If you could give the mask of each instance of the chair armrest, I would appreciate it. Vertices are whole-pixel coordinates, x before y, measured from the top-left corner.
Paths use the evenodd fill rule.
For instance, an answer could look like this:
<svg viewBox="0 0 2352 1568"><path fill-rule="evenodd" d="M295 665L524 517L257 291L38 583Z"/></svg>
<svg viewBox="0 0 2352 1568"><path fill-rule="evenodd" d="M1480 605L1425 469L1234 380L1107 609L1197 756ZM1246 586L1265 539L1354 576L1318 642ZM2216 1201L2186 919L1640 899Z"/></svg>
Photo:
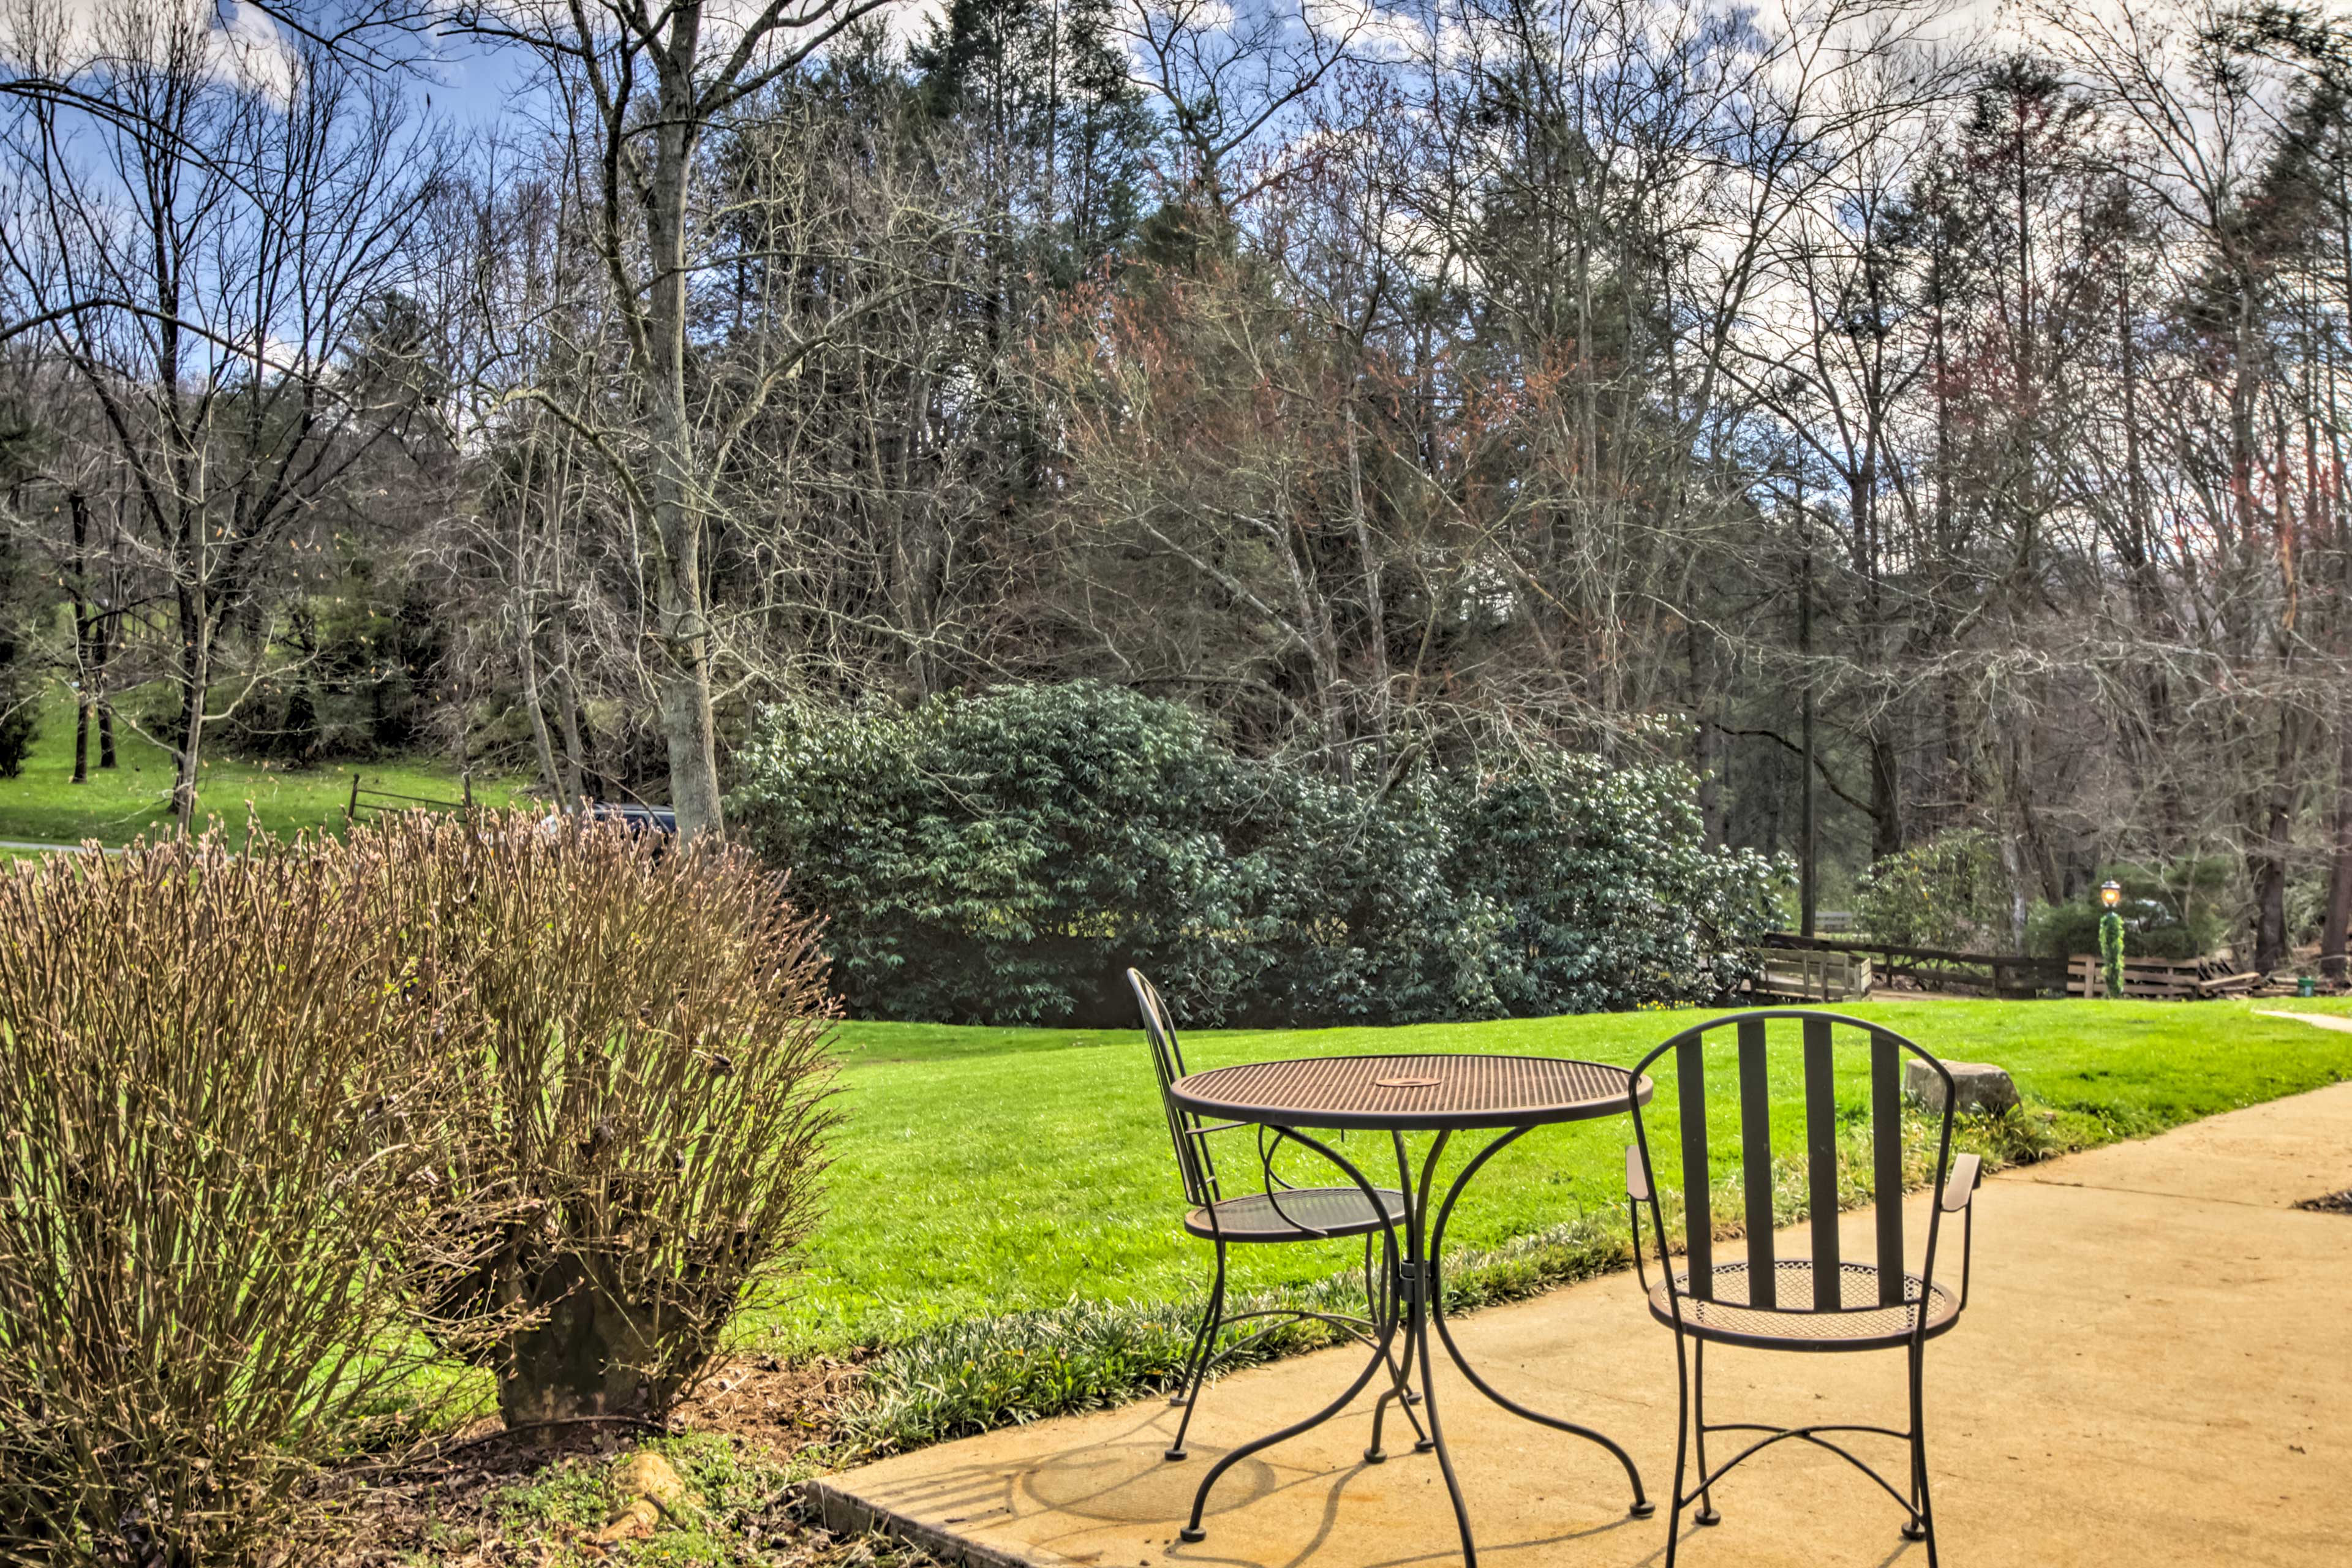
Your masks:
<svg viewBox="0 0 2352 1568"><path fill-rule="evenodd" d="M1630 1198L1638 1201L1649 1199L1651 1193L1638 1146L1628 1146L1626 1150L1625 1171L1626 1190Z"/></svg>
<svg viewBox="0 0 2352 1568"><path fill-rule="evenodd" d="M1948 1175L1940 1205L1945 1212L1958 1212L1968 1208L1981 1179L1981 1159L1976 1153L1964 1153L1955 1161Z"/></svg>

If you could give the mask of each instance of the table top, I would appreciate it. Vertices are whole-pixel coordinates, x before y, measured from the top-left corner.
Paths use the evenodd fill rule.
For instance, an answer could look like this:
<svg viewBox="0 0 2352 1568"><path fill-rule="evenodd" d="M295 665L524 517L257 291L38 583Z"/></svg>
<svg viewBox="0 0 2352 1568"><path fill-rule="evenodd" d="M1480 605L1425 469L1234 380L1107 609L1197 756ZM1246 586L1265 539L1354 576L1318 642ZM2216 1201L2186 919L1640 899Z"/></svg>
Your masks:
<svg viewBox="0 0 2352 1568"><path fill-rule="evenodd" d="M1310 1058L1234 1066L1189 1075L1171 1085L1171 1095L1182 1108L1204 1117L1292 1127L1414 1131L1523 1127L1597 1118L1628 1111L1630 1088L1647 1104L1654 1086L1646 1076L1635 1083L1630 1070L1604 1064L1564 1058L1491 1055L1428 1055Z"/></svg>

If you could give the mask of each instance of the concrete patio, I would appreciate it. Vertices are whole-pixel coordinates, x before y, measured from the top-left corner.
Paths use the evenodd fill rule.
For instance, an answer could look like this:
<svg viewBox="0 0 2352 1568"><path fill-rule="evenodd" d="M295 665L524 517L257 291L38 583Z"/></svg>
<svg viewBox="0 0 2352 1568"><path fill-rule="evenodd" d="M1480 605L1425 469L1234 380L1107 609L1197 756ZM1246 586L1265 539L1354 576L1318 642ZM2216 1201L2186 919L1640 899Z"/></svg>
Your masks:
<svg viewBox="0 0 2352 1568"><path fill-rule="evenodd" d="M1979 1194L1973 1297L1959 1326L1927 1352L1928 1435L1942 1560L1951 1564L2321 1566L2352 1562L2343 1504L2352 1446L2352 1216L2295 1210L2295 1202L2352 1186L2352 1083L1991 1179ZM815 1483L815 1498L835 1524L879 1523L966 1562L1121 1568L1191 1563L1244 1568L1354 1568L1460 1561L1459 1544L1433 1458L1403 1450L1376 1468L1361 1461L1369 1419L1354 1410L1227 1473L1196 1546L1175 1539L1197 1480L1225 1448L1316 1409L1352 1378L1362 1353L1348 1348L1226 1377L1204 1392L1184 1463L1162 1460L1177 1415L1163 1401L1003 1430L886 1460ZM1650 1320L1631 1275L1618 1275L1457 1321L1463 1351L1507 1394L1604 1430L1631 1448L1655 1499L1671 1487L1675 1415L1672 1335ZM1623 1473L1599 1448L1509 1417L1441 1363L1438 1399L1484 1560L1501 1568L1558 1563L1618 1568L1662 1558L1665 1519L1629 1520ZM1720 1527L1685 1526L1682 1563L1805 1567L1926 1563L1926 1550L1898 1538L1899 1510L1864 1479L1828 1455L1791 1443L1756 1458L1716 1490ZM1902 1425L1901 1355L1808 1356L1719 1350L1710 1353L1709 1412L1716 1420L1848 1420ZM1900 1446L1883 1442L1864 1453L1900 1475ZM1619 1129L1587 1126L1549 1136L1615 1138Z"/></svg>

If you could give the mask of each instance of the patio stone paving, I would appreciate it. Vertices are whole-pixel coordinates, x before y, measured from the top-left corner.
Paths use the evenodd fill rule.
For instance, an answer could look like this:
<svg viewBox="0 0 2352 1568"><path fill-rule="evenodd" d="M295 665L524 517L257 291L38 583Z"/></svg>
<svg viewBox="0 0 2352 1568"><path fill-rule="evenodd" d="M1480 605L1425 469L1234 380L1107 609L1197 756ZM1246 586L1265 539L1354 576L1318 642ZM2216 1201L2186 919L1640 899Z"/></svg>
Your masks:
<svg viewBox="0 0 2352 1568"><path fill-rule="evenodd" d="M2342 1501L2352 1442L2352 1217L2293 1205L2352 1185L2352 1082L1990 1179L1979 1195L1975 1276L1962 1323L1927 1349L1928 1436L1942 1561L1948 1564L2159 1568L2192 1564L2335 1566L2352 1561ZM1370 1404L1236 1468L1219 1484L1202 1543L1180 1543L1176 1531L1206 1466L1229 1447L1316 1409L1351 1378L1362 1355L1348 1348L1236 1373L1205 1391L1183 1463L1162 1461L1177 1415L1162 1401L990 1433L827 1477L811 1489L835 1523L878 1522L970 1563L1133 1568L1367 1568L1459 1562L1459 1544L1433 1457L1396 1451L1383 1466L1362 1463ZM1675 1405L1672 1335L1651 1320L1629 1273L1455 1321L1464 1352L1507 1394L1604 1430L1631 1448L1655 1499L1671 1487ZM1437 1397L1486 1563L1627 1568L1663 1557L1664 1519L1628 1520L1622 1472L1597 1447L1518 1421L1482 1399L1443 1361ZM1681 1563L1804 1568L1926 1563L1926 1550L1898 1537L1899 1510L1869 1482L1826 1454L1790 1443L1757 1457L1716 1489L1720 1527L1685 1525ZM1902 1425L1901 1354L1780 1355L1711 1349L1709 1413L1719 1420L1832 1419ZM1900 1475L1900 1446L1882 1440L1864 1453ZM1544 1134L1617 1139L1623 1130L1604 1123ZM1856 1257L1866 1254L1867 1212L1848 1216Z"/></svg>

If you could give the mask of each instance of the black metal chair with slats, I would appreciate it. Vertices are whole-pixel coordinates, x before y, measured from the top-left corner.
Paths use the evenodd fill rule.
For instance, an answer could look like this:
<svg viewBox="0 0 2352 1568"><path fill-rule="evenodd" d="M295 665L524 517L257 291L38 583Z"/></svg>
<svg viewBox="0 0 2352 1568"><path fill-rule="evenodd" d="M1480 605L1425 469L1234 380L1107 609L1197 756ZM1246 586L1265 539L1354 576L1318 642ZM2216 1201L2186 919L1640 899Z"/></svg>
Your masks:
<svg viewBox="0 0 2352 1568"><path fill-rule="evenodd" d="M1285 1135L1243 1122L1208 1123L1176 1105L1169 1087L1187 1073L1172 1017L1150 981L1132 967L1126 973L1142 1019L1187 1207L1182 1222L1186 1232L1215 1245L1215 1272L1208 1300L1171 1403L1186 1408L1166 1458L1185 1458L1184 1437L1209 1368L1290 1321L1319 1320L1369 1347L1376 1345L1381 1327L1397 1309L1394 1226L1406 1216L1404 1194L1393 1189L1374 1189L1385 1213L1378 1213L1360 1186L1295 1186L1275 1171L1275 1159ZM1363 1319L1300 1308L1275 1308L1227 1315L1228 1249L1233 1245L1297 1243L1360 1237L1365 1238L1364 1278L1369 1316ZM1229 1196L1223 1191L1208 1141L1213 1134L1247 1127L1258 1133L1257 1163L1264 1181L1260 1190ZM1400 1400L1423 1447L1428 1446L1401 1366L1391 1361L1391 1387L1380 1403ZM1264 1326L1220 1348L1218 1338L1231 1326L1262 1320Z"/></svg>
<svg viewBox="0 0 2352 1568"><path fill-rule="evenodd" d="M1826 1448L1874 1479L1906 1511L1902 1535L1926 1543L1930 1568L1937 1562L1925 1443L1922 1376L1925 1343L1955 1327L1966 1303L1978 1156L1951 1157L1953 1097L1949 1070L1920 1047L1889 1029L1834 1013L1806 1009L1764 1009L1727 1016L1681 1032L1653 1050L1634 1069L1637 1080L1664 1058L1674 1057L1684 1259L1674 1267L1650 1128L1638 1100L1632 1106L1637 1142L1627 1150L1627 1184L1638 1274L1654 1317L1675 1331L1679 1397L1676 1463L1665 1564L1675 1563L1683 1509L1697 1502L1696 1524L1719 1524L1710 1490L1728 1471L1762 1449L1791 1438ZM1710 1343L1818 1353L1902 1349L1907 1354L1908 1429L1850 1424L1775 1427L1750 1423L1708 1423L1705 1399L1706 1348ZM1835 1082L1840 1033L1867 1036L1869 1150L1874 1225L1868 1259L1845 1257L1839 1226L1840 1115ZM1793 1037L1801 1058L1804 1156L1810 1217L1806 1256L1780 1258L1775 1232L1770 1072ZM1714 1098L1706 1049L1727 1036L1736 1041L1744 1240L1734 1257L1717 1253L1706 1115ZM1906 1267L1904 1060L1925 1061L1943 1081L1942 1110L1930 1116L1934 1194L1918 1271ZM1910 1473L1907 1495L1850 1450L1842 1439L1855 1435L1894 1437L1907 1444ZM1936 1275L1936 1258L1944 1215L1962 1215L1962 1260L1958 1290ZM1713 1471L1706 1463L1707 1436L1730 1432L1762 1435ZM1660 1277L1653 1283L1641 1247L1645 1204ZM1684 1486L1695 1450L1696 1485Z"/></svg>

